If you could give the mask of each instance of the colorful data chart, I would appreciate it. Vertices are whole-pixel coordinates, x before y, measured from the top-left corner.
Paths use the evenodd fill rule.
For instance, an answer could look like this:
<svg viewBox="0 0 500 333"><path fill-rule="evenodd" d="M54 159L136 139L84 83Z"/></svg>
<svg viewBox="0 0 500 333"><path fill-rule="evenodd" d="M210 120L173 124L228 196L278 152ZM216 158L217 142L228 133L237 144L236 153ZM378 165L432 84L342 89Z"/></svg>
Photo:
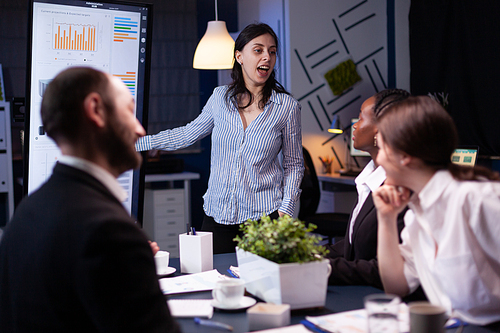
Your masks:
<svg viewBox="0 0 500 333"><path fill-rule="evenodd" d="M57 22L53 25L54 31L54 40L53 45L55 50L65 50L88 51L97 51L96 42L96 26L91 24L80 24L58 23Z"/></svg>
<svg viewBox="0 0 500 333"><path fill-rule="evenodd" d="M116 77L120 78L125 84L129 89L133 97L136 93L136 72L127 72L124 74L112 74Z"/></svg>
<svg viewBox="0 0 500 333"><path fill-rule="evenodd" d="M133 21L131 18L119 17L114 17L114 42L123 42L129 40L138 40L138 27L139 25L137 21Z"/></svg>

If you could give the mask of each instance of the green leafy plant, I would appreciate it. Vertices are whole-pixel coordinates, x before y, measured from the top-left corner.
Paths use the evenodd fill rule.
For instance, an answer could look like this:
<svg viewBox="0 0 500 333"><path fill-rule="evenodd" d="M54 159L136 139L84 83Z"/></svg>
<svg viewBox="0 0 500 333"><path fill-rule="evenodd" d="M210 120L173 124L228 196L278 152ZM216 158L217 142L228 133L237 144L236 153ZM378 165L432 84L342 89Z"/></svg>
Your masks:
<svg viewBox="0 0 500 333"><path fill-rule="evenodd" d="M325 79L328 83L332 91L335 96L341 95L344 91L352 86L357 82L362 80L358 73L357 74L356 66L352 59L349 59L339 64L334 68L325 73L324 76Z"/></svg>
<svg viewBox="0 0 500 333"><path fill-rule="evenodd" d="M301 263L321 260L329 252L324 246L318 245L321 237L310 233L317 227L313 224L309 224L307 228L304 223L287 215L274 220L267 216L263 216L260 221L252 220L246 220L240 227L244 234L242 238L238 236L234 239L238 244L239 248L257 255L279 264L296 262Z"/></svg>

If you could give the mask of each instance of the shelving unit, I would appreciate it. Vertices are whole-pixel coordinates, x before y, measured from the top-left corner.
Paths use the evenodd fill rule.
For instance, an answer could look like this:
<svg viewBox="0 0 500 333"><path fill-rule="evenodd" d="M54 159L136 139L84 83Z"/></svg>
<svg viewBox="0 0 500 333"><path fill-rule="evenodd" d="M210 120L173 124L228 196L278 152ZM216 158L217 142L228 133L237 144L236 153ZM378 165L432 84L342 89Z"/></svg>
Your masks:
<svg viewBox="0 0 500 333"><path fill-rule="evenodd" d="M143 229L150 238L152 240L158 243L160 249L170 252L170 257L175 258L179 257L179 252L178 235L187 231L191 224L190 203L190 181L201 178L198 173L184 172L182 173L168 174L146 175L145 180L146 183L161 183L166 182L169 188L163 189L146 189L144 197L144 208ZM174 188L173 181L183 181L184 188Z"/></svg>

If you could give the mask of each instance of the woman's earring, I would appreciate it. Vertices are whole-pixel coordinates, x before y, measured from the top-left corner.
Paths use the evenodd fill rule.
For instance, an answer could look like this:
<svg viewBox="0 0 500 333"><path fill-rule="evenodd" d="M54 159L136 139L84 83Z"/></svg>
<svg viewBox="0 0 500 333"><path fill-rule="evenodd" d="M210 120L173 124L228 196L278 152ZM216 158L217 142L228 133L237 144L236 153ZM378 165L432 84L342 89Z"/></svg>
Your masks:
<svg viewBox="0 0 500 333"><path fill-rule="evenodd" d="M374 147L377 147L377 137L375 134L374 139Z"/></svg>

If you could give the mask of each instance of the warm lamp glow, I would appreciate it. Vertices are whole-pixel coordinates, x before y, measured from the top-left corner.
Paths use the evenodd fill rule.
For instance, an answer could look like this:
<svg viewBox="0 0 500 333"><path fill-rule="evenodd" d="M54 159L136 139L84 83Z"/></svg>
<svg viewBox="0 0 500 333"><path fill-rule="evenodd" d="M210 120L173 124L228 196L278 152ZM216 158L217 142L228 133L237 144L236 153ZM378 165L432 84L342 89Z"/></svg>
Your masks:
<svg viewBox="0 0 500 333"><path fill-rule="evenodd" d="M193 68L198 69L232 69L234 58L234 40L229 34L226 28L226 23L223 21L209 21L206 32L200 41L196 49L193 62Z"/></svg>
<svg viewBox="0 0 500 333"><path fill-rule="evenodd" d="M344 133L343 132L338 115L334 116L334 117L330 127L328 130L329 133L340 134Z"/></svg>

